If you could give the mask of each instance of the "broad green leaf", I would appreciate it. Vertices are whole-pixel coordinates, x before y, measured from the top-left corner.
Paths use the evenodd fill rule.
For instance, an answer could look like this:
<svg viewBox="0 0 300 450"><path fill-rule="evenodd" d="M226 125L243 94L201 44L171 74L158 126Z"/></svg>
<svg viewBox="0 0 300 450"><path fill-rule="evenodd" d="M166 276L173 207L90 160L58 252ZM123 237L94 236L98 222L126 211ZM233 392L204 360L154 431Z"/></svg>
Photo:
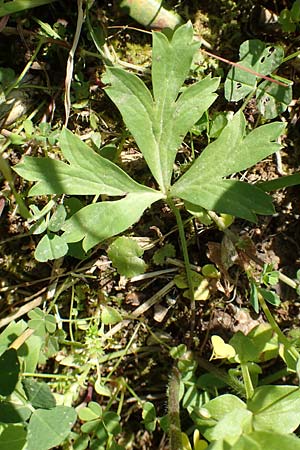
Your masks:
<svg viewBox="0 0 300 450"><path fill-rule="evenodd" d="M102 419L94 419L96 420L91 420L85 423L81 426L81 431L85 433L89 433L97 431L97 429L102 428L103 428Z"/></svg>
<svg viewBox="0 0 300 450"><path fill-rule="evenodd" d="M279 16L278 21L281 25L284 32L295 32L296 30L296 25L293 20L291 13L288 9L287 10L286 8L281 11Z"/></svg>
<svg viewBox="0 0 300 450"><path fill-rule="evenodd" d="M152 74L153 94L157 107L161 112L164 108L164 104L170 104L175 101L182 85L187 77L195 54L199 48L199 42L193 42L194 31L191 22L190 22L176 29L170 41L165 34L157 32L153 32L152 68Z"/></svg>
<svg viewBox="0 0 300 450"><path fill-rule="evenodd" d="M262 349L256 343L251 340L251 338L245 335L241 331L237 331L230 340L230 345L234 348L237 355L238 355L240 363L245 363L249 361L259 361L259 355Z"/></svg>
<svg viewBox="0 0 300 450"><path fill-rule="evenodd" d="M42 262L46 262L49 260L58 259L67 254L68 250L68 246L63 237L52 233L48 233L42 237L37 246L35 250L34 255L36 260Z"/></svg>
<svg viewBox="0 0 300 450"><path fill-rule="evenodd" d="M286 434L291 433L299 426L300 422L299 409L300 411L300 388L293 386L261 386L256 389L253 396L248 402L247 408L253 413L253 428L257 431L265 431L276 432Z"/></svg>
<svg viewBox="0 0 300 450"><path fill-rule="evenodd" d="M263 116L267 119L271 119L276 117L283 113L291 102L293 97L292 89L291 85L282 86L268 81L263 81L258 87L256 95L257 101L257 105L258 109Z"/></svg>
<svg viewBox="0 0 300 450"><path fill-rule="evenodd" d="M282 303L281 302L279 295L276 292L259 287L258 289L259 293L263 296L265 300L274 306L278 306Z"/></svg>
<svg viewBox="0 0 300 450"><path fill-rule="evenodd" d="M256 72L263 75L268 75L278 67L282 62L284 55L283 48L274 46L270 47L266 47L265 43L259 40L249 40L242 43L240 47L240 59L239 64ZM254 74L237 67L232 67L227 76L225 83L225 96L228 101L239 101L256 88L256 84L258 77Z"/></svg>
<svg viewBox="0 0 300 450"><path fill-rule="evenodd" d="M122 316L117 309L106 305L105 304L102 308L101 315L101 322L106 325L111 324L109 325L115 324L123 320Z"/></svg>
<svg viewBox="0 0 300 450"><path fill-rule="evenodd" d="M162 198L163 194L149 189L150 192L142 192L134 194L130 194L125 198L120 200L103 202L89 205L73 215L63 226L65 232L63 236L66 242L75 242L83 239L83 247L86 252L88 250L98 243L108 238L120 233L125 230L133 224L138 221L144 210L154 202Z"/></svg>
<svg viewBox="0 0 300 450"><path fill-rule="evenodd" d="M278 336L274 333L272 328L270 324L266 323L262 323L254 328L247 334L247 338L251 339L251 341L255 346L257 350L257 359L251 360L254 362L260 362L269 360L278 357Z"/></svg>
<svg viewBox="0 0 300 450"><path fill-rule="evenodd" d="M72 133L66 129L61 132L60 139L61 149L65 157L71 163L69 164L50 158L25 157L23 161L15 166L14 169L19 175L28 180L37 182L29 191L29 196L51 194L92 195L102 194L113 195L123 195L129 192L137 192L142 189L147 190L147 188L140 185L133 180L121 169L116 165L107 159L102 157L91 149L88 145L82 142L79 137Z"/></svg>
<svg viewBox="0 0 300 450"><path fill-rule="evenodd" d="M186 24L176 30L171 40L161 33L153 33L153 54L152 71L153 97L143 82L136 76L121 69L115 68L108 68L105 80L111 85L106 88L107 95L114 101L121 113L125 123L134 137L153 175L164 193L169 188L176 153L187 132L199 119L216 98L215 91L219 83L218 79L207 78L185 89L177 100L182 85L189 71L193 56L199 47L198 43L193 43L193 34L191 24Z"/></svg>
<svg viewBox="0 0 300 450"><path fill-rule="evenodd" d="M225 177L232 174L246 169L254 165L258 162L280 149L280 145L277 141L286 126L282 122L276 122L261 126L257 128L245 136L245 127L246 123L245 118L242 112L238 111L233 118L222 131L218 139L207 146L188 171L179 179L178 183L193 181L199 184L205 180L211 180L221 177Z"/></svg>
<svg viewBox="0 0 300 450"><path fill-rule="evenodd" d="M37 382L33 380L25 378L22 382L23 387L26 394L27 398L34 408L50 409L56 407L56 402L54 397L49 387L46 383L42 382Z"/></svg>
<svg viewBox="0 0 300 450"><path fill-rule="evenodd" d="M300 22L300 0L295 0L293 3L291 10L291 16L293 21L296 22Z"/></svg>
<svg viewBox="0 0 300 450"><path fill-rule="evenodd" d="M130 278L145 272L147 266L145 262L141 257L143 255L144 251L140 246L137 241L133 239L128 237L123 236L118 238L109 246L107 254L113 265L117 270L119 274Z"/></svg>
<svg viewBox="0 0 300 450"><path fill-rule="evenodd" d="M213 399L206 403L202 409L198 412L201 418L201 424L206 425L206 421L213 421L215 425L219 420L220 420L233 410L235 409L242 410L246 410L246 404L236 396L229 394L224 394Z"/></svg>
<svg viewBox="0 0 300 450"><path fill-rule="evenodd" d="M26 442L26 437L27 433L23 425L14 425L6 425L0 435L0 450L23 450Z"/></svg>
<svg viewBox="0 0 300 450"><path fill-rule="evenodd" d="M209 429L203 433L204 437L210 441L215 441L221 439L223 439L232 444L234 444L237 440L243 433L251 431L251 425L252 415L250 411L243 409L238 408L232 410L222 417L215 426Z"/></svg>
<svg viewBox="0 0 300 450"><path fill-rule="evenodd" d="M7 396L11 394L14 390L19 378L20 368L20 363L17 355L17 351L13 348L12 348L5 351L0 357L0 395Z"/></svg>
<svg viewBox="0 0 300 450"><path fill-rule="evenodd" d="M262 214L269 215L274 213L274 208L272 204L272 198L267 195L261 190L253 185L242 182L232 179L207 181L201 185L201 175L197 178L193 177L189 178L181 179L173 185L170 191L172 195L183 199L200 206L208 210L212 210L220 213L224 213L243 218L250 221L256 221L256 214Z"/></svg>
<svg viewBox="0 0 300 450"><path fill-rule="evenodd" d="M48 410L44 410L40 409L35 411L31 416L28 428L27 450L47 450L59 445L68 435L76 419L76 411L72 408L65 406L56 406L55 408Z"/></svg>
<svg viewBox="0 0 300 450"><path fill-rule="evenodd" d="M229 447L224 443L224 447L220 447L216 446L209 447L209 449L214 450L281 450L300 450L300 439L293 435L285 435L275 432L256 431L251 433L243 435L234 445Z"/></svg>

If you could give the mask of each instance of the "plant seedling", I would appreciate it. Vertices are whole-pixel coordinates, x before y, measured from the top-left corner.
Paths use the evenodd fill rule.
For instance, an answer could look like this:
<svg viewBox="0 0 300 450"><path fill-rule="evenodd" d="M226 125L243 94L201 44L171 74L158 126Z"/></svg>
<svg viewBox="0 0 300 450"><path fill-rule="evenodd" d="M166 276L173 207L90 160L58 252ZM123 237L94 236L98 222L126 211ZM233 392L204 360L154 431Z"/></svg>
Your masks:
<svg viewBox="0 0 300 450"><path fill-rule="evenodd" d="M62 130L59 140L61 151L68 163L48 158L25 157L23 161L15 167L16 172L27 180L37 182L29 191L29 196L61 194L76 195L104 195L122 198L94 203L82 208L63 223L61 239L67 244L82 241L83 249L88 250L103 240L123 232L140 218L145 209L155 202L162 199L168 204L175 215L179 229L191 298L193 298L193 286L190 274L185 234L176 199L182 199L205 209L240 217L252 221L256 221L256 214L273 214L272 198L256 186L233 179L226 179L229 175L246 169L279 149L278 138L283 131L284 124L276 122L261 126L249 133L246 132L246 122L242 112L238 111L223 129L218 138L209 144L181 177L172 183L173 167L177 152L186 134L201 117L217 97L216 92L220 79L208 77L189 86L182 86L189 73L193 58L199 47L199 43L193 42L193 27L188 23L178 28L170 39L161 32L153 32L152 83L151 92L139 77L120 68L108 67L105 76L106 92L120 110L125 123L135 139L157 184L157 189L153 189L136 182L114 163L100 156L67 129Z"/></svg>

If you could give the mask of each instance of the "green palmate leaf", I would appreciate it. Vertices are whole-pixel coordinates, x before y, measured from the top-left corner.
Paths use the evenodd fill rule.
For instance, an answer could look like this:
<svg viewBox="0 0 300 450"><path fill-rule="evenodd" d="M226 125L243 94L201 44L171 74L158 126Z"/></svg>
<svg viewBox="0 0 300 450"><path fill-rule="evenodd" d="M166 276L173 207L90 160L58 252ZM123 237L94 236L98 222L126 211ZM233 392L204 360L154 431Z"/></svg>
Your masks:
<svg viewBox="0 0 300 450"><path fill-rule="evenodd" d="M157 200L163 198L163 194L150 189L136 194L129 194L126 198L116 201L110 201L88 205L73 215L62 227L65 232L63 236L66 242L76 242L83 239L83 247L86 252L88 250L98 243L110 237L118 234L130 227L134 223L138 221L144 210Z"/></svg>
<svg viewBox="0 0 300 450"><path fill-rule="evenodd" d="M266 47L265 43L259 40L247 40L240 45L240 59L239 64L256 72L263 75L268 75L274 71L282 62L285 53L281 47ZM228 101L239 101L256 88L257 76L254 74L247 72L241 68L233 67L229 72L225 84L225 96Z"/></svg>
<svg viewBox="0 0 300 450"><path fill-rule="evenodd" d="M65 128L61 133L60 140L59 140L62 152L70 164L49 158L25 157L23 161L14 167L15 171L24 178L30 181L38 181L29 191L29 195L61 194L80 195L95 195L99 194L116 195L123 195L129 192L137 192L142 189L147 189L134 181L120 168L110 161L100 156L84 143L75 135Z"/></svg>
<svg viewBox="0 0 300 450"><path fill-rule="evenodd" d="M201 180L221 178L246 169L254 165L259 161L280 149L280 145L277 141L286 126L280 122L276 122L258 127L247 135L245 137L245 130L246 122L243 113L239 110L223 130L217 140L207 146L188 171L180 179L178 183L197 177L198 184Z"/></svg>
<svg viewBox="0 0 300 450"><path fill-rule="evenodd" d="M116 239L110 246L108 250L108 257L111 259L113 266L117 268L119 274L125 276L129 278L140 274L145 272L147 265L141 257L143 255L144 251L134 239L123 236Z"/></svg>
<svg viewBox="0 0 300 450"><path fill-rule="evenodd" d="M213 210L220 213L230 214L251 221L256 221L256 214L274 214L274 209L272 202L272 198L267 195L258 188L252 185L235 180L214 180L201 184L201 178L199 175L198 179L188 180L184 183L177 182L171 189L171 193L176 196L195 204L199 205L208 210Z"/></svg>
<svg viewBox="0 0 300 450"><path fill-rule="evenodd" d="M117 68L109 68L104 79L111 85L106 88L106 92L118 107L128 128L133 135L152 173L164 193L169 187L176 153L186 133L200 118L216 98L214 92L218 86L220 80L207 78L185 89L177 101L182 84L187 76L193 57L199 46L197 43L192 44L193 36L191 24L186 24L175 31L171 40L161 33L153 33L153 56L152 71L153 97L143 82L134 75Z"/></svg>
<svg viewBox="0 0 300 450"><path fill-rule="evenodd" d="M35 410L31 417L28 428L27 450L47 450L55 447L62 443L62 442L68 435L76 419L76 413L74 409L66 406L58 406L49 410Z"/></svg>
<svg viewBox="0 0 300 450"><path fill-rule="evenodd" d="M255 214L274 214L271 198L263 194L261 190L254 186L234 180L223 180L221 178L245 169L278 150L280 146L277 141L285 126L280 123L274 123L262 126L254 130L245 136L245 119L242 112L238 112L223 130L217 140L207 146L191 167L171 188L171 194L209 210L230 214L252 221L256 218Z"/></svg>
<svg viewBox="0 0 300 450"><path fill-rule="evenodd" d="M261 386L256 389L253 396L248 402L248 408L253 414L253 426L256 431L266 431L290 434L299 426L300 422L299 410L300 406L300 388L293 386Z"/></svg>

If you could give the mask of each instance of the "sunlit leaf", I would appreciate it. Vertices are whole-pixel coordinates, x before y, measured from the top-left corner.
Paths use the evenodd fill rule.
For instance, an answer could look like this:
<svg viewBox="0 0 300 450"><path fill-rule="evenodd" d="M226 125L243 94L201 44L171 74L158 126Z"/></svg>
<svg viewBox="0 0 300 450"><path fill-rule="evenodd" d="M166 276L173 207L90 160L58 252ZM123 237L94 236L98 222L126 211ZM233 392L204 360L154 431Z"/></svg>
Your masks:
<svg viewBox="0 0 300 450"><path fill-rule="evenodd" d="M177 100L182 85L188 74L193 57L199 47L199 43L193 42L193 30L190 23L176 29L170 41L163 33L153 33L153 50L152 71L153 97L143 82L136 76L121 69L109 68L104 80L110 84L106 89L107 93L119 109L127 126L134 137L152 173L163 192L169 187L176 153L186 133L200 118L216 98L216 94L212 93L217 89L219 83L218 79L207 78L186 88ZM201 97L201 101L197 100Z"/></svg>
<svg viewBox="0 0 300 450"><path fill-rule="evenodd" d="M144 252L136 240L123 236L116 239L109 247L108 252L108 256L112 262L112 265L117 268L119 274L125 276L129 278L140 274L145 272L147 266L145 262L141 257Z"/></svg>
<svg viewBox="0 0 300 450"><path fill-rule="evenodd" d="M86 252L88 250L98 243L108 238L120 233L125 230L138 220L146 208L156 201L163 197L163 195L150 189L149 191L133 194L129 194L126 198L119 200L102 202L89 205L83 208L72 216L63 226L64 233L63 237L66 242L75 242L83 239L83 247Z"/></svg>
<svg viewBox="0 0 300 450"><path fill-rule="evenodd" d="M76 411L72 408L65 406L57 406L49 410L45 410L41 409L34 411L29 421L27 442L28 450L48 450L57 446L67 437L76 419Z"/></svg>
<svg viewBox="0 0 300 450"><path fill-rule="evenodd" d="M230 345L225 343L223 339L219 336L217 335L213 335L212 337L211 335L211 340L213 348L213 353L211 359L225 359L232 358L234 357L236 353L234 347Z"/></svg>
<svg viewBox="0 0 300 450"><path fill-rule="evenodd" d="M67 254L68 250L68 246L64 238L55 234L49 233L44 235L36 247L34 255L37 261L43 262L47 262L49 260L58 259L62 257Z"/></svg>

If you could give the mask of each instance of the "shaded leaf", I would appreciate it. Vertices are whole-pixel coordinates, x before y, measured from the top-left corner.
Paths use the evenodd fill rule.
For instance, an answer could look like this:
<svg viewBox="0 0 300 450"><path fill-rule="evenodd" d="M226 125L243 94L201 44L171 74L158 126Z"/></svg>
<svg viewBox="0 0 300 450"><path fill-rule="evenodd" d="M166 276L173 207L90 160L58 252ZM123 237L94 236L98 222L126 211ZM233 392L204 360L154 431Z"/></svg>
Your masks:
<svg viewBox="0 0 300 450"><path fill-rule="evenodd" d="M37 382L33 380L25 378L22 382L23 387L26 394L27 398L34 408L38 408L49 409L53 408L57 405L54 397L49 387L46 383L42 382Z"/></svg>
<svg viewBox="0 0 300 450"><path fill-rule="evenodd" d="M20 363L17 355L17 351L13 348L12 348L5 351L0 357L0 395L7 396L11 394L14 390L19 378L20 368Z"/></svg>
<svg viewBox="0 0 300 450"><path fill-rule="evenodd" d="M26 437L27 433L23 425L7 425L3 430L0 435L0 450L23 450L26 442Z"/></svg>
<svg viewBox="0 0 300 450"><path fill-rule="evenodd" d="M167 243L162 247L155 251L155 252L152 258L155 265L164 265L166 260L166 258L173 258L176 256L176 252L175 248L173 244Z"/></svg>
<svg viewBox="0 0 300 450"><path fill-rule="evenodd" d="M58 205L50 220L49 221L48 225L48 229L53 232L58 232L61 228L65 220L67 213L64 205L59 204L61 205Z"/></svg>
<svg viewBox="0 0 300 450"><path fill-rule="evenodd" d="M16 402L9 400L11 401L6 401L0 402L0 422L5 423L14 423L25 422L30 416L32 412L30 409L22 404Z"/></svg>
<svg viewBox="0 0 300 450"><path fill-rule="evenodd" d="M296 173L294 174L285 176L272 180L260 183L258 185L261 189L267 192L292 186L300 184L300 173Z"/></svg>

